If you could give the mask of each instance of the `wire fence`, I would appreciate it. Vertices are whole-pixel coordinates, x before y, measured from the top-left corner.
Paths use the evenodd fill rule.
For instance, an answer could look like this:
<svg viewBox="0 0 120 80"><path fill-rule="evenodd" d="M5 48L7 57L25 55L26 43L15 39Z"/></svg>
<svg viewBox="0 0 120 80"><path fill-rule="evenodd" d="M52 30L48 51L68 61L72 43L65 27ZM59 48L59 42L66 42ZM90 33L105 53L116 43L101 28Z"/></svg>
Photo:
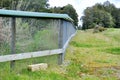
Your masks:
<svg viewBox="0 0 120 80"><path fill-rule="evenodd" d="M62 45L63 43L62 47L63 47L71 35L75 33L76 31L75 26L70 22L63 20L62 23L61 27L63 27L63 40L62 40L63 42Z"/></svg>
<svg viewBox="0 0 120 80"><path fill-rule="evenodd" d="M10 45L11 41L10 43L11 39L11 33L10 22L10 18L2 17L0 17L0 55L3 55L11 53L10 52Z"/></svg>
<svg viewBox="0 0 120 80"><path fill-rule="evenodd" d="M58 20L48 19L33 19L29 18L31 19L24 18L20 19L22 18L17 18L16 23L17 23L16 28L16 51L17 53L30 52L39 51L46 50L57 49L58 47L58 34L60 25L59 24Z"/></svg>
<svg viewBox="0 0 120 80"><path fill-rule="evenodd" d="M62 38L63 36L62 40L62 43L61 42L60 44L62 44L61 49L62 48L70 36L75 33L75 28L74 28L72 23L64 20L60 20L62 21L55 19L43 19L27 18L16 18L16 43L15 48L16 46L16 50L15 52L17 53L30 52L46 50L48 50L57 49L61 47L59 47L59 40L61 37L59 36L60 34L60 26L62 29ZM11 18L1 17L0 20L0 55L3 55L10 54L11 37Z"/></svg>
<svg viewBox="0 0 120 80"><path fill-rule="evenodd" d="M75 34L76 30L72 22L68 20L56 18L35 18L25 17L27 18L19 17L14 17L14 23L16 24L13 24L13 17L5 17L1 16L0 19L0 62L11 61L13 62L13 60L20 60L20 61L16 61L16 66L24 65L26 65L43 62L47 62L52 63L50 62L57 63L58 63L59 59L62 59L63 61L64 55L64 51L62 50L66 43L68 43L72 35ZM45 56L43 55L47 56L42 58L39 56ZM52 54L55 54L56 53L60 55L54 55ZM14 27L15 28L13 32L13 25ZM25 59L27 60L21 60L19 59ZM15 55L10 55L12 54L17 54ZM43 51L44 52L39 52L39 51ZM38 57L39 58L34 58L34 57ZM30 59L26 59L28 58L32 58ZM54 56L48 56L51 55L52 55ZM15 40L13 39L14 37L15 39ZM1 63L0 67L2 65ZM21 67L24 68L23 66ZM46 51L47 50L49 51ZM32 52L34 53L31 53ZM12 64L13 66L13 63Z"/></svg>

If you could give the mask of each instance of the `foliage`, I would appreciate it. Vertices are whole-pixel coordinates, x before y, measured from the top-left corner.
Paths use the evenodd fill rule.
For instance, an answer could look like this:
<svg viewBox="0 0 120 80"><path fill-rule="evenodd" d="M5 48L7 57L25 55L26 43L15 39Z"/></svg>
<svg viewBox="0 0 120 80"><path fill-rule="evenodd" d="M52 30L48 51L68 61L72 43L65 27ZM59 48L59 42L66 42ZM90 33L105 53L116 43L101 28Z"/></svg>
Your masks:
<svg viewBox="0 0 120 80"><path fill-rule="evenodd" d="M119 9L114 6L114 4L112 4L108 1L105 1L107 2L103 2L105 3L103 4L98 3L91 7L86 8L84 11L84 16L81 17L81 18L83 22L83 29L89 29L95 27L94 25L102 25L102 26L107 28L112 27L119 27L120 23L119 25L119 19L120 21L119 17L120 13L119 15L120 10L120 9Z"/></svg>
<svg viewBox="0 0 120 80"><path fill-rule="evenodd" d="M61 13L65 13L69 15L74 21L75 26L78 26L78 15L76 11L72 5L69 4L63 7L63 12Z"/></svg>
<svg viewBox="0 0 120 80"><path fill-rule="evenodd" d="M34 0L36 1L32 0L2 0L0 3L0 8L11 9L20 10L27 11L42 12L57 13L61 13L68 14L74 21L75 26L78 26L78 15L76 11L73 6L69 4L65 6L61 7L47 8L49 7L48 0Z"/></svg>
<svg viewBox="0 0 120 80"><path fill-rule="evenodd" d="M115 28L120 28L120 9L115 9L112 13L113 17L115 20Z"/></svg>
<svg viewBox="0 0 120 80"><path fill-rule="evenodd" d="M78 15L76 11L72 5L68 4L68 5L61 7L57 7L51 8L51 12L54 13L61 13L68 14L74 21L74 25L77 26L78 26Z"/></svg>
<svg viewBox="0 0 120 80"><path fill-rule="evenodd" d="M42 11L46 9L44 8L46 8L50 5L46 2L48 2L48 0L1 0L0 3L1 5L0 6L1 8L12 9L18 10L29 11L37 11L37 12L41 11L42 8Z"/></svg>
<svg viewBox="0 0 120 80"><path fill-rule="evenodd" d="M61 13L68 14L74 21L75 26L78 26L78 15L76 11L73 6L69 4L65 6L61 7L47 8L49 7L48 0L2 0L0 3L0 8L11 9L18 10L27 11L42 12L57 13Z"/></svg>
<svg viewBox="0 0 120 80"><path fill-rule="evenodd" d="M112 27L114 25L112 16L107 12L93 8L88 8L83 12L85 12L85 16L82 17L83 23L84 25L82 26L85 26L88 30L88 28L92 28L95 27L94 24L99 25L101 25L105 27Z"/></svg>
<svg viewBox="0 0 120 80"><path fill-rule="evenodd" d="M93 33L96 33L101 32L106 30L107 29L101 26L97 25L94 27Z"/></svg>

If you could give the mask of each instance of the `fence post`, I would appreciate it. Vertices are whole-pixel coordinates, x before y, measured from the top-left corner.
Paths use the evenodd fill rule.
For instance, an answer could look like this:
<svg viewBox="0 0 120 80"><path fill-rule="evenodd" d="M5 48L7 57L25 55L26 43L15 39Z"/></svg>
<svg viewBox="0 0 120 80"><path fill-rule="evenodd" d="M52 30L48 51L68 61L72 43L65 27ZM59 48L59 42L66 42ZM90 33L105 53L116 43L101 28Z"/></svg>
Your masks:
<svg viewBox="0 0 120 80"><path fill-rule="evenodd" d="M0 45L2 42L2 17L0 17Z"/></svg>
<svg viewBox="0 0 120 80"><path fill-rule="evenodd" d="M16 53L15 50L15 45L16 33L16 29L15 24L16 26L16 21L15 17L12 17L11 20L11 54L15 54ZM14 60L10 62L10 67L13 68L14 68L15 60Z"/></svg>
<svg viewBox="0 0 120 80"><path fill-rule="evenodd" d="M60 18L59 21L59 43L58 41L59 48L63 48L63 28ZM63 63L64 58L64 54L63 56L64 53L62 53L58 55L58 63L59 65Z"/></svg>

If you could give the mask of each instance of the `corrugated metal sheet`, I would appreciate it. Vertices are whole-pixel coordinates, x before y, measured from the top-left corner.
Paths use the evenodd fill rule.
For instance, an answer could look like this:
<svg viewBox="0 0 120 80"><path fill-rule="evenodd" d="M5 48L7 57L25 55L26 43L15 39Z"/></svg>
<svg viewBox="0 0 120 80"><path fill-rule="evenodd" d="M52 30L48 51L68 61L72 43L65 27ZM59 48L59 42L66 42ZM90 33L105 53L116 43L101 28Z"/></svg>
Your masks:
<svg viewBox="0 0 120 80"><path fill-rule="evenodd" d="M0 9L0 16L4 16L17 17L28 17L41 18L54 18L63 19L71 21L73 21L72 17L71 19L67 14L61 14L49 13L35 12L22 11L12 10L6 10Z"/></svg>

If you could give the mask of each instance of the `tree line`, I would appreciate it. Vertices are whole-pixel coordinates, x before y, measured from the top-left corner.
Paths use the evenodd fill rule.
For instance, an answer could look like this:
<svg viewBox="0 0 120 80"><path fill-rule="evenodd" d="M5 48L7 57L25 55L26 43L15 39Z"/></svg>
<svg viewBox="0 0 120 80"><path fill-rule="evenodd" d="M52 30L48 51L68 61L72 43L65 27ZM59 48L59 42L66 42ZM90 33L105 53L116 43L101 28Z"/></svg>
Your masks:
<svg viewBox="0 0 120 80"><path fill-rule="evenodd" d="M102 4L101 3L97 3L93 6L92 7L88 7L84 10L84 14L81 18L83 24L82 25L82 29L88 29L93 28L97 25L104 26L102 27L108 28L112 27L116 28L120 28L120 8L116 8L116 6L108 1L107 1ZM66 5L62 7L48 7L50 6L48 2L50 1L48 0L1 0L0 3L0 8L3 8L13 10L13 9L16 10L29 11L40 12L57 13L68 14L74 21L74 25L77 26L78 26L78 15L76 11L72 5L70 4Z"/></svg>
<svg viewBox="0 0 120 80"><path fill-rule="evenodd" d="M41 12L56 13L68 14L74 21L75 22L73 22L75 26L78 26L78 15L76 11L73 6L69 4L65 6L61 7L52 7L54 8L49 7L50 5L48 3L49 0L1 0L0 3L0 8L2 8L10 10L17 10L28 11Z"/></svg>
<svg viewBox="0 0 120 80"><path fill-rule="evenodd" d="M64 13L69 15L74 21L74 25L77 26L78 26L78 15L76 11L72 5L70 4L67 5L62 7L57 7L51 8L51 12L56 13L63 13L64 15Z"/></svg>
<svg viewBox="0 0 120 80"><path fill-rule="evenodd" d="M97 25L107 28L113 27L116 28L120 28L120 8L116 8L116 6L108 1L104 2L103 4L99 3L98 3L91 7L87 7L84 11L84 16L81 17L81 19L83 23L82 29L88 29L93 28Z"/></svg>

